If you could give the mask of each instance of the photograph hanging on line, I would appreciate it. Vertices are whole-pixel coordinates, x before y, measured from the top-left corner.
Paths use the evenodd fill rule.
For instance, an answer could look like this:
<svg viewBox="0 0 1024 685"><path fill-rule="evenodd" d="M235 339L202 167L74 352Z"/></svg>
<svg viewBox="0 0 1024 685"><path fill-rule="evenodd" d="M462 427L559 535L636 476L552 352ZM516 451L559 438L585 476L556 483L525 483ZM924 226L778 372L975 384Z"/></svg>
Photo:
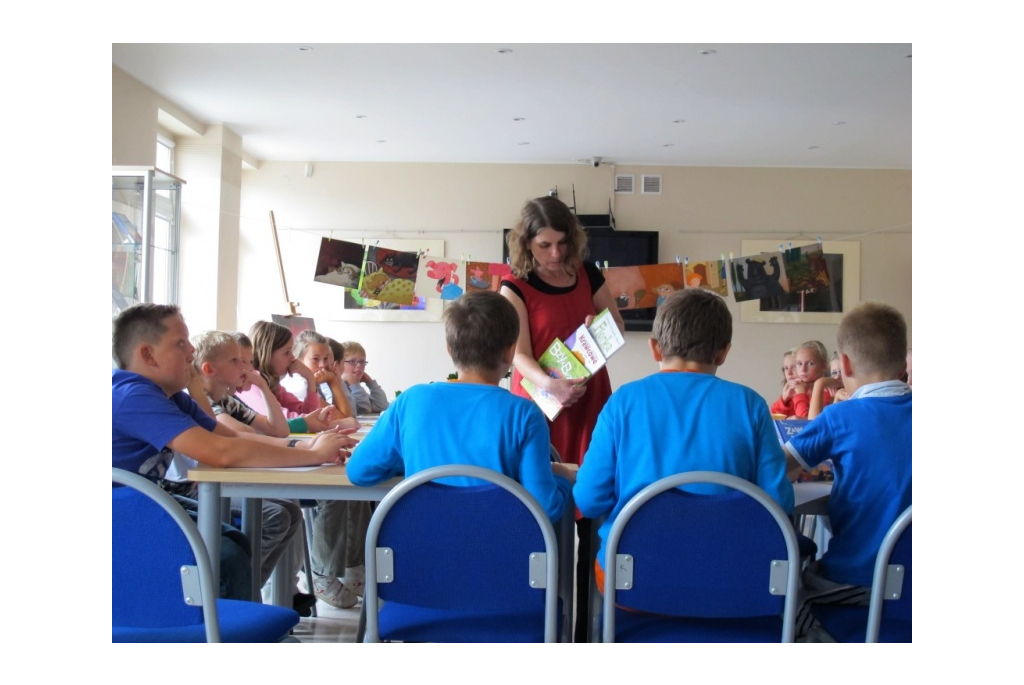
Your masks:
<svg viewBox="0 0 1024 685"><path fill-rule="evenodd" d="M314 280L320 282L348 288L358 288L366 246L358 243L324 237L321 242L315 270Z"/></svg>

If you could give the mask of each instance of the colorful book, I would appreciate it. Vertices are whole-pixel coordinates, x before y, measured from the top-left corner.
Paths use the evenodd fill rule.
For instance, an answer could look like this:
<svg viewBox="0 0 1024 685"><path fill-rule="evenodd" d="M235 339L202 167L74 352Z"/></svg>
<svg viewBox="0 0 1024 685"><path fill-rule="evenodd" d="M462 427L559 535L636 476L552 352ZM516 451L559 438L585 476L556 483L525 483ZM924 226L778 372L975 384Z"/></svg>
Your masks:
<svg viewBox="0 0 1024 685"><path fill-rule="evenodd" d="M572 379L589 378L606 364L608 359L624 345L625 341L611 313L606 309L593 318L590 326L582 325L564 341L555 338L538 360L539 365L550 377ZM554 397L523 377L521 385L549 419L554 420L563 408Z"/></svg>

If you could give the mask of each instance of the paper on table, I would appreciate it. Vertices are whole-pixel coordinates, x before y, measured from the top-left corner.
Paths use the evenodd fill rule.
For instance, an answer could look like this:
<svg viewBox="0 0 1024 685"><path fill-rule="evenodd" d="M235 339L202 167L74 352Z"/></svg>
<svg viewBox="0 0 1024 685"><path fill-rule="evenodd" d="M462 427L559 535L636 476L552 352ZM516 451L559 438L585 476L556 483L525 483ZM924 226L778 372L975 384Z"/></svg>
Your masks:
<svg viewBox="0 0 1024 685"><path fill-rule="evenodd" d="M302 472L314 470L333 465L334 464L324 464L320 465L295 467L235 467L235 470L262 470L289 472Z"/></svg>

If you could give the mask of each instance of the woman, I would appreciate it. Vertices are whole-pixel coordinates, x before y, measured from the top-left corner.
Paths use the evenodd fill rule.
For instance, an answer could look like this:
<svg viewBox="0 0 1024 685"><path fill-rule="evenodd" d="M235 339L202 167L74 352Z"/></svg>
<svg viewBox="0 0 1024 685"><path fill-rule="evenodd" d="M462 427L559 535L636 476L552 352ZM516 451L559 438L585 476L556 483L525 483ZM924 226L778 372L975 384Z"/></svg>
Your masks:
<svg viewBox="0 0 1024 685"><path fill-rule="evenodd" d="M520 322L520 331L513 363L515 368L511 385L512 393L530 398L519 382L524 377L554 396L565 408L550 425L551 442L566 463L581 464L599 414L611 392L610 378L604 367L586 381L549 378L536 361L555 337L563 340L594 315L608 308L622 332L624 323L600 271L586 261L587 237L573 212L557 198L541 197L527 202L516 225L507 237L513 277L502 280L500 293L515 306ZM588 624L586 592L589 587L593 561L590 549L591 523L590 519L577 519L577 528L580 541L577 568L577 586L579 594L575 641L586 641Z"/></svg>

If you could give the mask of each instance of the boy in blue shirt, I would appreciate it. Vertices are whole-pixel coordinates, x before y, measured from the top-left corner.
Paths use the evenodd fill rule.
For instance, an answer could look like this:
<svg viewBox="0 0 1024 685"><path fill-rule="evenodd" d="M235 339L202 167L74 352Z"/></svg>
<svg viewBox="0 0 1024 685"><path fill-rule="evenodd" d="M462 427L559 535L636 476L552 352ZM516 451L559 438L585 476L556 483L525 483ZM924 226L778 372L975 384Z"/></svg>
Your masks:
<svg viewBox="0 0 1024 685"><path fill-rule="evenodd" d="M731 347L732 317L725 302L717 294L699 289L688 289L674 293L658 308L649 343L660 372L618 388L601 411L590 446L585 455L573 492L578 508L588 519L608 515L599 532L602 541L594 569L599 588L603 587L604 542L615 518L625 504L643 488L665 477L684 472L706 470L734 475L758 485L787 512L792 510L795 495L786 474L786 463L765 400L750 388L715 377L716 371L724 362ZM717 486L690 486L694 492L717 492Z"/></svg>
<svg viewBox="0 0 1024 685"><path fill-rule="evenodd" d="M551 463L549 429L543 413L533 402L512 394L498 385L512 362L519 333L519 318L512 304L496 292L482 291L469 293L449 304L443 315L447 349L458 372L458 380L412 386L395 400L354 452L346 467L348 477L355 485L370 486L398 475L408 476L435 466L461 464L486 467L520 482L554 521L564 514L576 465Z"/></svg>
<svg viewBox="0 0 1024 685"><path fill-rule="evenodd" d="M187 327L177 306L143 303L124 309L114 320L112 338L113 355L118 367L112 374L112 465L141 475L155 482L163 478L175 450L206 464L217 467L245 466L254 467L317 465L342 461L355 441L338 433L323 433L301 449L292 449L287 440L256 436L249 440L238 440L234 432L200 409L184 390L196 372L193 365L195 349L190 342ZM222 542L221 595L228 598L250 599L251 587L247 541L238 531L228 528ZM178 501L194 516L196 509L194 500L178 497Z"/></svg>
<svg viewBox="0 0 1024 685"><path fill-rule="evenodd" d="M911 387L900 380L906 369L907 336L905 318L891 306L870 302L855 307L841 319L836 340L844 387L850 394L850 400L828 406L800 433L785 444L792 475L831 459L835 478L828 505L832 536L823 558L804 573L807 601L819 603L868 604L875 558L884 535L899 515L911 504L912 480L912 400ZM798 632L809 628L806 610L798 620Z"/></svg>

